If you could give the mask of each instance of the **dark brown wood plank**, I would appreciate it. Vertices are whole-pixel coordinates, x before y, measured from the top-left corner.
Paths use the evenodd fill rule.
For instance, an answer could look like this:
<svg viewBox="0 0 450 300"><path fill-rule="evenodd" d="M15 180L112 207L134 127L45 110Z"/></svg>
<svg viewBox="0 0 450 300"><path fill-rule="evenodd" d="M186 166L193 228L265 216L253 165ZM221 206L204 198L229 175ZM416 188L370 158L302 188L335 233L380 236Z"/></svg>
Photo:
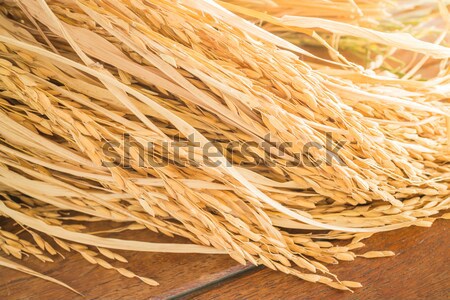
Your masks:
<svg viewBox="0 0 450 300"><path fill-rule="evenodd" d="M23 262L28 266L68 283L83 293L87 299L160 299L182 295L186 298L207 299L258 299L263 297L267 299L297 299L301 298L316 299L385 299L389 298L414 299L447 299L450 294L449 249L450 243L446 222L440 220L430 229L413 227L393 232L379 234L366 241L368 245L365 250L395 250L398 256L382 259L360 259L351 263L344 263L331 268L342 279L361 281L365 286L353 294L337 291L321 285L307 283L290 276L265 269L255 272L248 272L232 281L228 280L221 284L211 285L245 269L226 256L215 255L145 253L122 253L131 263L124 265L140 275L154 278L160 282L160 287L150 287L134 279L127 279L115 273L87 263L77 255L68 254L65 261L58 257L55 263L42 264L32 259L27 259ZM81 299L63 288L36 278L14 271L2 268L0 272L0 299ZM146 232L132 233L133 238L164 242L187 242L180 238L170 238ZM122 237L129 237L130 233L122 233Z"/></svg>
<svg viewBox="0 0 450 300"><path fill-rule="evenodd" d="M450 299L450 261L449 257L450 241L448 233L448 221L439 220L430 228L424 228L412 227L392 232L378 234L364 242L368 245L362 250L391 250L396 252L397 256L380 259L368 259L360 258L352 262L346 262L329 268L343 280L352 280L361 282L364 286L353 293L334 290L326 286L305 282L296 278L266 269L249 273L235 280L225 282L186 298L201 299L428 299Z"/></svg>
<svg viewBox="0 0 450 300"><path fill-rule="evenodd" d="M62 281L68 284L85 295L85 298L80 297L68 290L52 283L12 270L0 267L0 299L163 299L193 290L206 284L213 282L243 269L244 267L225 255L177 254L151 253L114 251L129 259L129 264L115 263L115 266L128 268L137 274L157 280L161 284L157 287L151 287L136 279L128 279L115 272L90 264L79 255L62 251L66 258L54 257L55 263L42 263L33 258L16 261L35 270ZM150 232L125 232L115 236L126 238L132 237L136 239L159 242L185 243L189 241L179 238L172 238Z"/></svg>

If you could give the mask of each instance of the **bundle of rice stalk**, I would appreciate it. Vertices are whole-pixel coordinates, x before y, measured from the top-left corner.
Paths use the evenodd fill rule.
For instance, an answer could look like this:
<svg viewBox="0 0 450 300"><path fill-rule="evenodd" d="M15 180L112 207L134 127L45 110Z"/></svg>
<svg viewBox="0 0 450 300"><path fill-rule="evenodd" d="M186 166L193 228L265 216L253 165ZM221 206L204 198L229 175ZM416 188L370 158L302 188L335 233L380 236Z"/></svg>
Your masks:
<svg viewBox="0 0 450 300"><path fill-rule="evenodd" d="M394 255L389 251L360 252L362 240L376 233L415 225L429 227L436 218L447 218L450 205L450 97L449 48L417 39L410 35L385 33L371 29L368 43L382 43L439 60L439 72L427 81L385 75L378 69L367 70L354 62L332 60L307 51L251 23L212 1L78 0L8 0L1 3L0 18L0 215L11 219L21 226L20 234L0 230L1 252L19 259L26 253L46 262L61 249L77 252L89 262L156 286L156 281L115 266L114 261L127 261L113 250L228 254L242 264L262 265L310 281L345 290L361 286L357 282L341 281L329 271L326 265L354 259L358 256L370 258ZM88 231L91 223L102 221L117 222L120 226L109 231L148 230L189 239L194 244L163 244L101 237ZM2 257L0 264L49 279L36 272ZM361 27L342 27L358 37L369 29Z"/></svg>
<svg viewBox="0 0 450 300"><path fill-rule="evenodd" d="M345 2L336 1L329 5L342 13L339 18L332 14L326 18L322 15L324 2L316 1L307 6L311 9L305 11L305 1L286 3L282 1L274 2L270 5L263 1L239 1L220 2L227 8L244 16L255 20L263 28L303 47L311 47L317 52L318 47L325 47L330 57L337 62L348 63L348 60L355 61L367 68L388 71L399 77L407 79L422 71L418 76L432 77L438 70L440 61L418 51L414 53L407 51L411 48L412 40L407 35L411 34L415 37L437 44L449 45L448 33L450 16L447 7L450 3L443 1L397 1L388 3L387 1L373 1L367 4L365 1ZM384 17L372 17L373 8L367 9L367 5L374 6L383 12ZM358 19L353 15L358 12ZM336 12L332 9L326 12ZM372 43L368 44L368 38Z"/></svg>

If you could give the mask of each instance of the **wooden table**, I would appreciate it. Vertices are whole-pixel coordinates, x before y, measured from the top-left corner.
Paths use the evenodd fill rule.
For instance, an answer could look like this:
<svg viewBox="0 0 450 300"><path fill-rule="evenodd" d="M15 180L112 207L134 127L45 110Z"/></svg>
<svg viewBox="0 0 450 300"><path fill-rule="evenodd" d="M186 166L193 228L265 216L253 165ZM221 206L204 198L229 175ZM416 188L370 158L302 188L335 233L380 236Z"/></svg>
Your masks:
<svg viewBox="0 0 450 300"><path fill-rule="evenodd" d="M329 268L343 279L361 281L365 286L354 293L338 291L319 284L312 284L284 274L258 267L240 265L225 255L170 254L154 253L130 253L118 252L129 258L129 263L124 266L143 276L147 276L160 282L159 287L150 287L135 279L127 279L112 271L89 264L78 255L68 252L64 261L61 257L55 257L55 263L41 263L33 259L26 259L22 263L43 273L63 281L84 294L85 298L79 296L57 285L8 269L0 268L0 299L239 299L450 299L450 282L448 222L440 220L435 223L431 229L414 227L376 235L366 241L368 250L392 250L398 254L394 257L379 259L368 259L360 258L353 262L343 263ZM180 238L174 239L145 232L133 233L134 238L163 242L186 242ZM130 233L121 233L122 237L129 237Z"/></svg>

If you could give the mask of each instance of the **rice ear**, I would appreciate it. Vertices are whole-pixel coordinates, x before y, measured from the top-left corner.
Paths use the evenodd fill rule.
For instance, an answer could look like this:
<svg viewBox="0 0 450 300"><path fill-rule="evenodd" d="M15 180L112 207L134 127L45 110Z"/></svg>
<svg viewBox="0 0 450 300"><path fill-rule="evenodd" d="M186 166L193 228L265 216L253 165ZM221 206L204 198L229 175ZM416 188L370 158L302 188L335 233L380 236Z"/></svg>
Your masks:
<svg viewBox="0 0 450 300"><path fill-rule="evenodd" d="M153 252L182 253L195 253L218 254L226 253L225 251L193 244L173 244L151 243L136 241L105 238L92 235L69 231L61 227L49 225L44 222L8 208L3 202L0 202L0 211L5 215L13 219L19 223L52 236L59 238L93 246L112 249L138 251Z"/></svg>

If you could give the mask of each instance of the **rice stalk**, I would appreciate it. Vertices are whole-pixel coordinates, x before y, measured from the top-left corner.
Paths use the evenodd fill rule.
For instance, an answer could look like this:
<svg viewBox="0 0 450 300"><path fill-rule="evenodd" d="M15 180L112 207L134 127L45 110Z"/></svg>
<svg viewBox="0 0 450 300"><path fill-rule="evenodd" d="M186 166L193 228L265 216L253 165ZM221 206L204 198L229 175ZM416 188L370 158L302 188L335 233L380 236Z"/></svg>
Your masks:
<svg viewBox="0 0 450 300"><path fill-rule="evenodd" d="M263 1L229 1L220 3L235 12L252 19L263 28L295 43L307 47L314 47L317 52L317 47L326 46L330 57L337 62L346 62L341 53L367 68L388 71L405 78L415 76L430 76L438 71L440 60L433 59L430 55L421 55L417 52L411 53L413 42L407 42L402 46L402 40L413 37L426 41L447 46L449 42L447 33L449 24L448 1L398 1L371 1L367 3L363 1L336 1L331 4L326 4L316 1L309 3L304 1L292 3L277 1L269 5ZM335 9L323 9L323 5L329 5ZM372 15L374 11L384 12L378 15ZM339 17L335 15L338 11L342 14ZM421 45L421 41L416 41L417 46ZM325 16L323 12L331 13Z"/></svg>
<svg viewBox="0 0 450 300"><path fill-rule="evenodd" d="M265 266L307 280L346 290L359 287L358 283L340 280L324 265L353 260L359 256L367 258L392 256L390 251L356 252L364 245L361 241L374 233L416 225L428 227L450 207L449 87L448 60L450 50L442 45L354 24L344 8L350 2L336 1L345 13L327 17L310 12L308 17L280 18L278 12L271 15L211 1L184 1L22 0L2 2L0 13L0 214L15 221L33 238L33 243L18 242L15 234L4 231L0 246L3 253L19 258L26 250L45 262L60 249L77 252L89 262L152 285L158 282L112 265L108 260L127 261L110 250L148 251L227 254L239 262ZM391 49L398 47L439 61L439 73L421 82L412 76L399 77L378 68L366 69L326 43L324 35L309 33L339 59L318 56L234 14L228 8L247 16L250 20L258 16L290 30L315 28L369 40L371 44L384 43ZM90 232L89 223L102 221L118 222L121 228L103 230L112 233L124 230L149 230L171 236L182 236L195 244L160 244L100 237L98 232ZM385 1L359 7L370 18L381 19ZM331 164L323 163L330 154ZM119 162L111 166L111 158Z"/></svg>

